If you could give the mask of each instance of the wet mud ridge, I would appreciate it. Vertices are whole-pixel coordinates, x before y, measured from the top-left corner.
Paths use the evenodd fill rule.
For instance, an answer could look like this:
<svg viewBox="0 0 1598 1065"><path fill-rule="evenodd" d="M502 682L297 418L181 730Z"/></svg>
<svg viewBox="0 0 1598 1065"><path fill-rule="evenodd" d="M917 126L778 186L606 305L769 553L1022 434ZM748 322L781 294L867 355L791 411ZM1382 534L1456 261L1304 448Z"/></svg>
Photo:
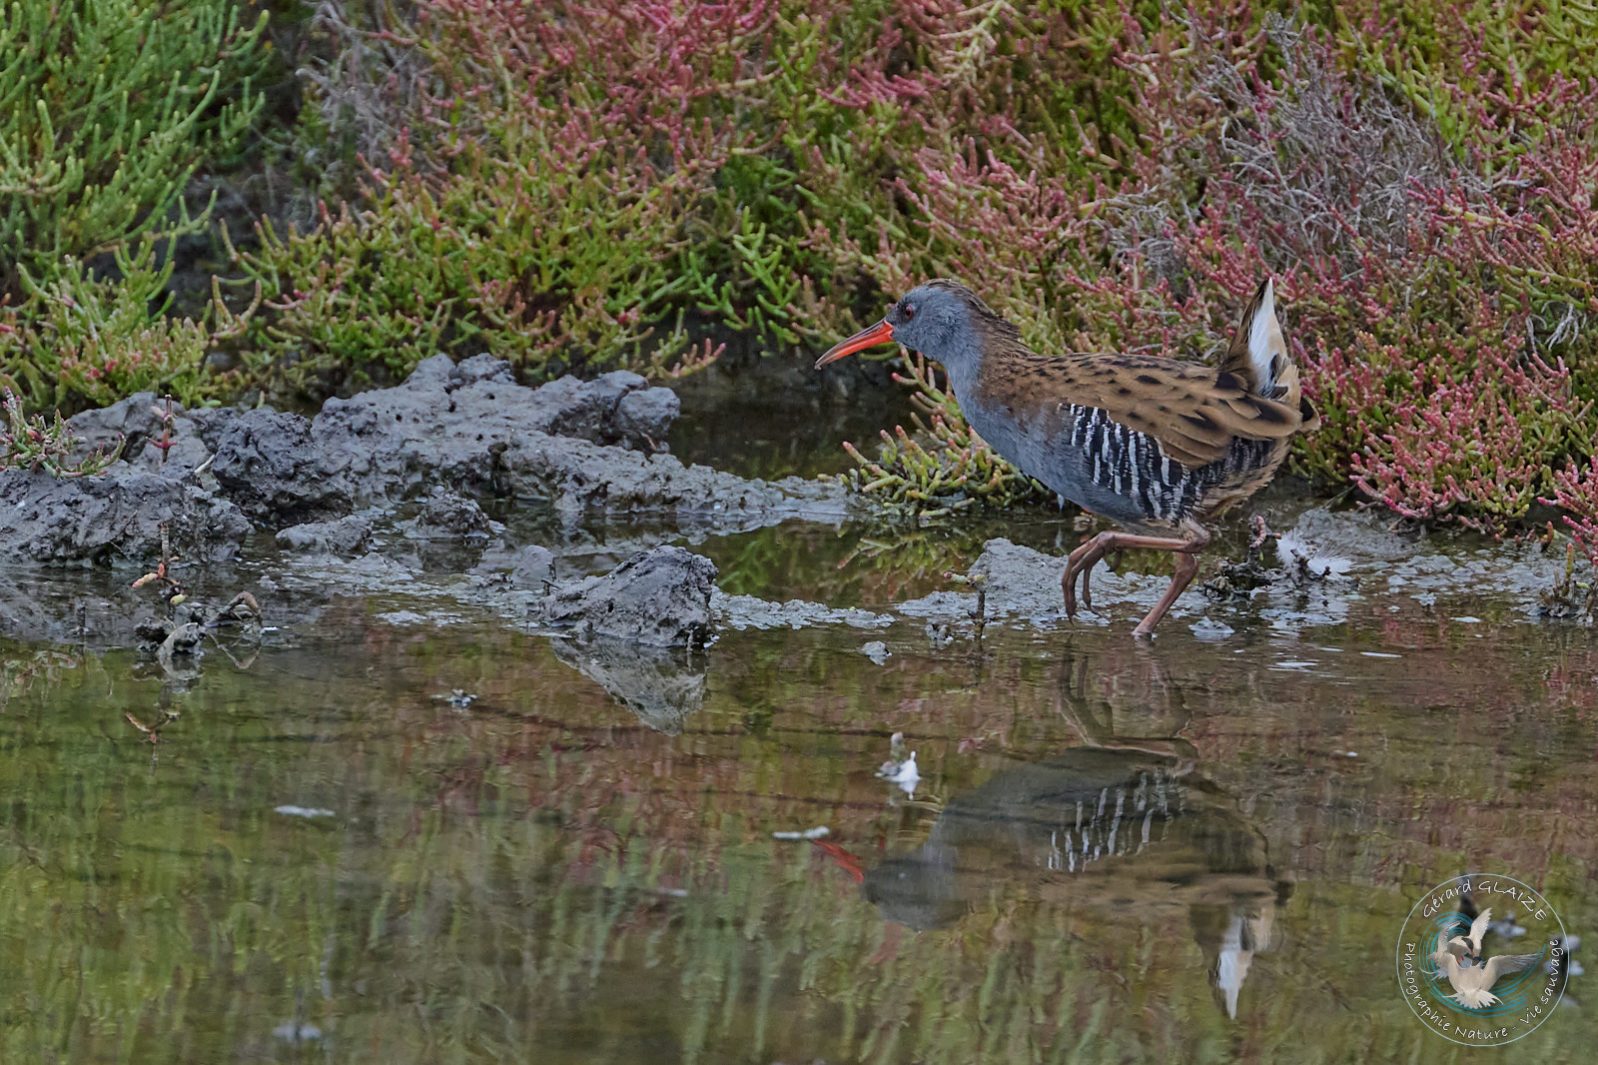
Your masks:
<svg viewBox="0 0 1598 1065"><path fill-rule="evenodd" d="M0 561L145 564L160 549L160 526L167 526L172 550L187 559L221 561L235 557L254 528L283 534L286 546L354 550L362 541L360 511L405 501L441 485L470 496L546 500L573 519L594 509L619 514L651 513L735 527L754 527L794 516L839 517L847 510L841 486L819 480L754 481L702 466L687 466L657 448L679 411L676 394L621 371L585 382L565 377L535 390L515 383L506 363L484 355L455 364L443 355L424 361L403 385L328 401L314 419L272 409L177 409L165 457L156 399L148 392L70 420L82 451L123 446L123 459L98 476L57 480L44 472L0 471Z"/></svg>
<svg viewBox="0 0 1598 1065"><path fill-rule="evenodd" d="M474 614L560 637L567 656L626 701L642 690L639 713L666 718L703 688L656 652L696 654L724 630L835 626L945 641L973 636L992 623L1051 629L1065 625L1059 586L1065 560L1003 539L991 539L966 574L943 590L875 610L843 609L801 599L779 602L721 591L714 563L679 543L796 520L837 525L872 515L834 480L759 481L679 460L659 449L679 410L676 394L623 371L588 381L565 378L535 389L516 384L506 363L483 355L456 364L441 356L425 361L403 385L327 402L315 419L271 409L175 409L170 420L150 393L71 419L80 450L121 446L123 458L97 476L65 479L19 470L0 471L0 560L10 577L0 588L0 631L19 637L126 645L147 625L152 598L127 594L131 578L172 560L213 607L246 590L258 597L268 628L285 618L308 621L336 596L387 596L415 608L392 612L396 623L440 623ZM1226 639L1242 614L1286 631L1343 622L1357 601L1375 595L1403 595L1426 604L1463 591L1504 595L1535 614L1539 594L1557 581L1563 562L1526 545L1458 552L1427 538L1398 533L1381 515L1328 509L1301 499L1264 507L1276 535L1178 601L1172 619L1202 639ZM1164 575L1113 571L1101 562L1092 575L1097 611L1083 611L1075 624L1098 625L1148 607L1165 589ZM580 555L581 527L597 517L620 529L595 557ZM536 530L519 525L519 501L547 516ZM64 565L90 574L75 584L62 575Z"/></svg>

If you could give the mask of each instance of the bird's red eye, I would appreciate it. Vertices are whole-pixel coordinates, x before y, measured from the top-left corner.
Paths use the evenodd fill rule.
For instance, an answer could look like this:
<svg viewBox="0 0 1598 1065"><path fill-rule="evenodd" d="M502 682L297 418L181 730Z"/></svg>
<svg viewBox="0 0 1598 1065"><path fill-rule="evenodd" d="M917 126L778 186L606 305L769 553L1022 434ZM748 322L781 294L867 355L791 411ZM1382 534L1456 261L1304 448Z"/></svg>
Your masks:
<svg viewBox="0 0 1598 1065"><path fill-rule="evenodd" d="M902 303L899 308L900 316L903 321L909 321L913 319L916 311L915 305L908 303Z"/></svg>

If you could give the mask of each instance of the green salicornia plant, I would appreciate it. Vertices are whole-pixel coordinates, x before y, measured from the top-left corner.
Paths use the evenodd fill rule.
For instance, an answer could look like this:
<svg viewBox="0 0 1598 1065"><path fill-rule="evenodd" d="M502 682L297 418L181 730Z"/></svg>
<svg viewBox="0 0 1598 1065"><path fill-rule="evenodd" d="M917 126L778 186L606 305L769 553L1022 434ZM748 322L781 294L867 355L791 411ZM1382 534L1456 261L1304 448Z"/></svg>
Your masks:
<svg viewBox="0 0 1598 1065"><path fill-rule="evenodd" d="M141 236L194 231L204 220L174 210L190 178L203 163L235 153L263 101L251 88L250 75L261 63L264 11L250 26L240 22L241 6L228 0L64 0L17 0L0 10L0 294L17 294L21 269L48 280L66 255L84 259L129 246Z"/></svg>
<svg viewBox="0 0 1598 1065"><path fill-rule="evenodd" d="M108 454L100 448L76 460L72 459L75 437L58 412L51 421L40 415L26 415L18 397L8 388L0 391L0 470L13 468L41 470L57 477L89 476L101 472L119 457L121 445Z"/></svg>

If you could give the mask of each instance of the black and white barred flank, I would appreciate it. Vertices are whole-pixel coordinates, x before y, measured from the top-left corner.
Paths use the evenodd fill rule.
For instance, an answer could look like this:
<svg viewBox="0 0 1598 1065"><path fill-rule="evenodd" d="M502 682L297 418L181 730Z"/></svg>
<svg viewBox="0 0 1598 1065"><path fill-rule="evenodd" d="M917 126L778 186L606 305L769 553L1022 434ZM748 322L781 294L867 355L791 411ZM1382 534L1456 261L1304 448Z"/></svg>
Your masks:
<svg viewBox="0 0 1598 1065"><path fill-rule="evenodd" d="M1193 512L1210 488L1263 463L1275 442L1234 438L1222 459L1192 469L1170 459L1155 438L1112 420L1104 409L1063 403L1060 409L1070 429L1070 443L1085 453L1084 470L1095 485L1135 502L1148 520L1177 524Z"/></svg>

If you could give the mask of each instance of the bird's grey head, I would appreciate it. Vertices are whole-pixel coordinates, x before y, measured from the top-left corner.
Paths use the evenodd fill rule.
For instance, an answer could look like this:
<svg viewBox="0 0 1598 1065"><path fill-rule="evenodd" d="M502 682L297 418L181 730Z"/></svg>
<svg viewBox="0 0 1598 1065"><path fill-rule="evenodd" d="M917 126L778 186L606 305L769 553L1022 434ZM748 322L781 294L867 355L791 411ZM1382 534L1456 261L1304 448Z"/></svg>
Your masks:
<svg viewBox="0 0 1598 1065"><path fill-rule="evenodd" d="M919 286L907 293L889 309L886 319L893 327L893 338L901 344L947 366L978 356L982 344L978 332L980 320L998 318L969 288L951 280L936 280Z"/></svg>
<svg viewBox="0 0 1598 1065"><path fill-rule="evenodd" d="M938 362L951 372L973 367L987 345L995 340L1014 342L1019 338L1016 328L989 309L972 290L953 280L939 279L917 286L894 303L880 322L839 343L817 361L817 368L860 350L892 340Z"/></svg>

